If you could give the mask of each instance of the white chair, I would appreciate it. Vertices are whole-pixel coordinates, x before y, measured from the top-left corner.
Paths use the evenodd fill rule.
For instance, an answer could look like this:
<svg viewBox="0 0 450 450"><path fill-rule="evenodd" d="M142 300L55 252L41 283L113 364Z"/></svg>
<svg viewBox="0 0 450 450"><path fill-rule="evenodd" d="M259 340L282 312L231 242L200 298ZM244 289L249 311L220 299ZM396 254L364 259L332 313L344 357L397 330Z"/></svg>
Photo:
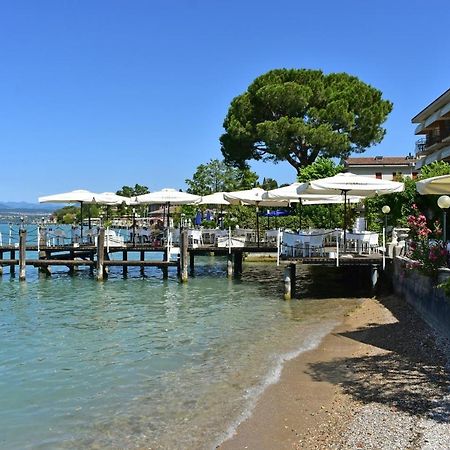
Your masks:
<svg viewBox="0 0 450 450"><path fill-rule="evenodd" d="M201 245L203 245L202 236L202 231L200 230L189 230L188 233L188 245L192 248L197 248Z"/></svg>
<svg viewBox="0 0 450 450"><path fill-rule="evenodd" d="M59 229L54 231L55 243L57 245L64 245L64 240L66 236L64 231Z"/></svg>
<svg viewBox="0 0 450 450"><path fill-rule="evenodd" d="M314 234L310 236L309 243L309 247L308 252L309 256L313 256L313 254L318 254L319 256L323 256L324 254L324 234Z"/></svg>
<svg viewBox="0 0 450 450"><path fill-rule="evenodd" d="M369 236L368 250L369 254L370 254L375 251L378 251L379 247L379 237L378 233L371 233Z"/></svg>

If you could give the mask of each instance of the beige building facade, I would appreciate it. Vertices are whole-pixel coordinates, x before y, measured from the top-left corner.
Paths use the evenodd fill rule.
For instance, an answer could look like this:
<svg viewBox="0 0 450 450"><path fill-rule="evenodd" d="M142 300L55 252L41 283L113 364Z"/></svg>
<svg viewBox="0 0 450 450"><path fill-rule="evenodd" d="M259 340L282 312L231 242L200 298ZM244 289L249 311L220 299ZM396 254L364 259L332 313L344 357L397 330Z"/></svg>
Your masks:
<svg viewBox="0 0 450 450"><path fill-rule="evenodd" d="M450 162L450 88L432 102L416 115L412 119L412 123L417 125L415 130L415 134L422 137L416 142L416 156L418 159L416 167L418 168L436 161L443 161Z"/></svg>
<svg viewBox="0 0 450 450"><path fill-rule="evenodd" d="M403 157L389 157L385 156L365 157L350 157L343 161L344 167L350 172L355 174L387 180L393 180L400 176L406 176L414 179L417 176L418 172L415 167L416 160L411 154Z"/></svg>

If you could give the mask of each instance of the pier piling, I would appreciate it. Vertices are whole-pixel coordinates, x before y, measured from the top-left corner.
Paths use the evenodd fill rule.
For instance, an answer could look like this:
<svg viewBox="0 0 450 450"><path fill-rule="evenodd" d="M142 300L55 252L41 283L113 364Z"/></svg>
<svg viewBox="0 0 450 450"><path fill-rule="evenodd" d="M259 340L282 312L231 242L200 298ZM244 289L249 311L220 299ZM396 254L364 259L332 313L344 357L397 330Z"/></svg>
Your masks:
<svg viewBox="0 0 450 450"><path fill-rule="evenodd" d="M26 230L22 229L20 230L19 231L19 280L24 281L26 278L26 237L27 233Z"/></svg>
<svg viewBox="0 0 450 450"><path fill-rule="evenodd" d="M10 253L10 259L12 262L10 265L10 275L13 277L15 277L15 264L17 264L13 261L15 261L15 250L11 250Z"/></svg>
<svg viewBox="0 0 450 450"><path fill-rule="evenodd" d="M124 278L127 278L128 274L128 266L125 264L123 264L122 267L122 273ZM127 261L128 257L128 253L125 249L122 253L122 259L124 262Z"/></svg>
<svg viewBox="0 0 450 450"><path fill-rule="evenodd" d="M285 267L284 274L284 300L290 300L294 297L295 293L296 266L293 262Z"/></svg>
<svg viewBox="0 0 450 450"><path fill-rule="evenodd" d="M230 251L228 254L227 263L227 275L229 278L233 276L233 255Z"/></svg>
<svg viewBox="0 0 450 450"><path fill-rule="evenodd" d="M97 242L97 280L100 280L99 281L104 279L104 252L105 234L105 230L102 226L99 230Z"/></svg>
<svg viewBox="0 0 450 450"><path fill-rule="evenodd" d="M140 253L140 261L145 261L145 251L141 250ZM140 268L140 274L143 278L145 274L144 265L141 265Z"/></svg>
<svg viewBox="0 0 450 450"><path fill-rule="evenodd" d="M180 277L182 282L187 282L188 280L188 234L187 230L182 230L180 237L181 244L180 253Z"/></svg>
<svg viewBox="0 0 450 450"><path fill-rule="evenodd" d="M243 251L236 251L234 254L234 275L236 276L240 276L242 273Z"/></svg>

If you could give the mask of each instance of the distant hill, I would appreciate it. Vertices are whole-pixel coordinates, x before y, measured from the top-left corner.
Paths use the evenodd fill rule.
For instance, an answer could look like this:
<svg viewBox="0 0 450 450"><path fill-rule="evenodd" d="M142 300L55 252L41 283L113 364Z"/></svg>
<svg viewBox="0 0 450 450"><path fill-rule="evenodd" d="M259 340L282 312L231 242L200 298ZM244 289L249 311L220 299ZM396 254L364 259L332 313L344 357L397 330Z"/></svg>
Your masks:
<svg viewBox="0 0 450 450"><path fill-rule="evenodd" d="M26 213L35 212L52 212L57 209L58 209L58 205L40 204L36 203L20 202L11 202L5 201L0 203L0 212L6 213L10 213L14 212L18 213L22 212Z"/></svg>

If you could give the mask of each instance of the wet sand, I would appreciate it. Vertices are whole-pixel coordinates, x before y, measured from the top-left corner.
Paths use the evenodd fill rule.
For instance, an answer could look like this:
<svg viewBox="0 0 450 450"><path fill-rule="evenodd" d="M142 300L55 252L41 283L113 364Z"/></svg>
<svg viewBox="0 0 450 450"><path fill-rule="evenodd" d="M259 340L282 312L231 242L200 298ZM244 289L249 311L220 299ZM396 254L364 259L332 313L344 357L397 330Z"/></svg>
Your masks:
<svg viewBox="0 0 450 450"><path fill-rule="evenodd" d="M279 449L337 449L358 448L391 449L395 448L428 449L450 448L450 403L448 396L450 386L446 367L446 342L439 340L431 329L402 301L392 295L379 300L367 299L345 318L344 322L323 340L317 349L307 352L286 363L279 382L269 387L259 400L251 417L239 426L235 435L217 447L223 450L246 449L270 450Z"/></svg>

